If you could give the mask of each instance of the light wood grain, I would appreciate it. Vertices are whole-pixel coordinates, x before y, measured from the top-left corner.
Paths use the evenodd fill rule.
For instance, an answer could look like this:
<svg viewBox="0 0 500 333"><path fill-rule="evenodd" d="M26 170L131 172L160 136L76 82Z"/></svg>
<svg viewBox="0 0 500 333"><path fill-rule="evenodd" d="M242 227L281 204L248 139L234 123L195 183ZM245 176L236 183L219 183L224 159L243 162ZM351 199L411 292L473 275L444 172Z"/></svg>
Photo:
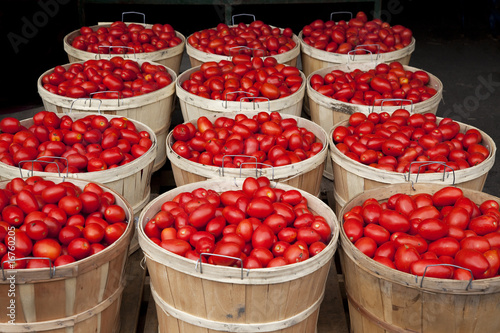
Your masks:
<svg viewBox="0 0 500 333"><path fill-rule="evenodd" d="M16 324L8 324L3 316L0 323L0 332L26 332L41 331L50 333L69 332L87 332L92 331L98 333L117 332L119 326L118 315L123 287L123 273L134 222L131 222L122 236L114 243L95 255L67 265L56 267L52 277L48 268L16 270L18 271L5 270L6 276L15 275ZM103 190L112 192L115 197L117 204L124 208L128 221L132 221L133 214L130 206L121 195L102 185ZM0 280L0 306L5 309L10 301L8 291L10 280ZM83 189L88 182L75 179L66 179ZM46 177L56 183L61 182L63 178ZM1 182L0 188L4 188L7 182Z"/></svg>
<svg viewBox="0 0 500 333"><path fill-rule="evenodd" d="M174 70L176 74L179 74L180 66L186 42L186 38L181 33L176 31L175 35L183 41L180 44L170 48L153 52L132 54L125 54L123 58L128 58L134 60L143 60L156 62L161 64ZM81 34L78 29L64 36L63 42L63 46L68 56L70 63L76 62L80 62L92 59L96 59L96 54L90 52L79 50L71 46L72 43L75 38ZM112 25L108 23L102 23L89 27L95 31L101 27L109 27ZM152 24L133 23L136 24L140 24L147 28L151 28ZM107 58L108 56L101 54L102 58Z"/></svg>
<svg viewBox="0 0 500 333"><path fill-rule="evenodd" d="M214 61L218 62L222 60L231 60L232 56L241 52L242 50L235 49L231 55L231 56L221 55L209 53L199 50L187 43L186 46L186 52L189 57L191 67L195 67L199 66L205 62ZM300 44L297 35L293 34L292 39L296 43L295 47L287 52L279 54L273 56L277 61L278 63L296 67L298 58L300 53ZM272 25L271 28L275 28ZM217 28L211 28L215 30ZM261 57L264 59L267 57ZM279 29L282 31L284 29ZM188 36L188 38L192 36Z"/></svg>
<svg viewBox="0 0 500 333"><path fill-rule="evenodd" d="M500 326L500 318L495 315L500 293L500 278L475 280L468 286L469 281L463 281L418 277L389 268L374 261L357 250L341 229L341 260L349 306L351 331L357 333L399 332L403 333L420 332L432 333L443 332L460 333L473 332L496 333ZM396 193L403 193L411 195L421 193L433 194L443 187L442 185L425 183L416 183L413 188L407 184L394 184L367 191L346 203L340 214L342 214L370 197L382 201ZM463 189L464 195L478 204L489 199L500 201L500 199L479 191Z"/></svg>
<svg viewBox="0 0 500 333"><path fill-rule="evenodd" d="M161 332L252 332L258 328L263 331L287 333L296 332L311 332L315 331L319 309L323 298L332 256L335 248L335 234L338 229L335 216L329 207L317 198L306 192L301 190L312 210L325 217L332 228L334 235L332 240L325 250L316 256L298 264L269 269L253 270L246 276L245 270L243 280L240 269L203 264L203 274L195 268L195 262L172 254L151 243L139 228L139 241L146 256L151 282L152 293L157 304L157 314ZM201 187L218 191L239 188L244 180L230 180L218 178L203 182L184 185L165 193L149 203L141 213L139 220L140 227L157 212L162 203L180 193ZM285 190L292 188L278 183L277 186Z"/></svg>
<svg viewBox="0 0 500 333"><path fill-rule="evenodd" d="M357 195L367 190L378 188L389 184L418 182L444 184L448 185L455 184L457 187L475 190L482 190L486 181L489 172L495 163L496 151L496 144L490 135L472 126L458 122L460 126L460 132L463 133L470 129L477 129L481 134L483 139L481 143L489 150L489 156L482 162L469 168L451 172L448 167L446 172L413 174L393 172L377 169L355 161L346 156L338 150L333 141L332 134L336 127L341 126L347 126L348 120L339 123L330 129L328 137L330 157L333 163L335 196L340 207ZM443 119L437 116L437 123ZM335 211L339 215L339 209Z"/></svg>

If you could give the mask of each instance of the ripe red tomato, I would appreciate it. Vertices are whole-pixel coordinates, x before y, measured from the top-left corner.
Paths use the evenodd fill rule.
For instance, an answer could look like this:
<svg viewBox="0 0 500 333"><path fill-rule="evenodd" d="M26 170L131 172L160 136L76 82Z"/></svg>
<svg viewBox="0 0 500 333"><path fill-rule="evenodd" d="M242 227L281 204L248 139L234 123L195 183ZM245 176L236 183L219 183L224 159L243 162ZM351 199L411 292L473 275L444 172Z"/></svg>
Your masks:
<svg viewBox="0 0 500 333"><path fill-rule="evenodd" d="M119 223L115 223L110 225L105 228L105 232L104 239L107 244L110 245L117 241L123 234L125 231L122 226L119 225Z"/></svg>
<svg viewBox="0 0 500 333"><path fill-rule="evenodd" d="M417 250L413 246L409 245L405 245L398 247L395 254L394 261L396 268L401 271L409 273L411 268L412 263L413 263L420 259L420 256Z"/></svg>
<svg viewBox="0 0 500 333"><path fill-rule="evenodd" d="M455 262L458 266L471 270L475 279L482 278L488 270L490 266L488 261L483 254L475 250L469 249L461 249L456 253L455 258Z"/></svg>
<svg viewBox="0 0 500 333"><path fill-rule="evenodd" d="M271 247L275 241L276 238L272 230L268 225L262 224L255 229L252 236L252 245L254 248L261 247L268 249L271 249Z"/></svg>
<svg viewBox="0 0 500 333"><path fill-rule="evenodd" d="M62 198L61 198L58 203L58 207L62 209L68 216L79 214L82 209L82 202L78 197L72 196L66 196Z"/></svg>
<svg viewBox="0 0 500 333"><path fill-rule="evenodd" d="M303 247L297 244L293 244L288 247L285 251L283 257L287 264L291 264L301 262L308 259L309 257L309 251L307 247Z"/></svg>
<svg viewBox="0 0 500 333"><path fill-rule="evenodd" d="M425 274L426 277L440 278L445 279L451 279L453 275L453 268L449 266L441 265L444 263L437 259L421 259L413 262L410 266L410 273L418 276L422 276Z"/></svg>
<svg viewBox="0 0 500 333"><path fill-rule="evenodd" d="M74 238L68 245L68 254L75 258L76 260L80 260L90 255L90 244L88 240L84 238Z"/></svg>
<svg viewBox="0 0 500 333"><path fill-rule="evenodd" d="M61 245L54 239L50 239L46 238L48 239L43 239L38 241L34 244L32 252L34 257L49 258L53 264L60 255L61 255L62 249Z"/></svg>
<svg viewBox="0 0 500 333"><path fill-rule="evenodd" d="M90 244L101 242L104 238L105 232L105 228L102 226L96 223L91 223L87 225L86 225L82 231L84 238L88 240Z"/></svg>
<svg viewBox="0 0 500 333"><path fill-rule="evenodd" d="M218 243L213 253L219 256L210 256L209 263L212 263L216 265L230 266L236 263L239 258L240 258L241 254L241 250L239 245L233 242L226 242L222 243Z"/></svg>
<svg viewBox="0 0 500 333"><path fill-rule="evenodd" d="M187 251L191 250L191 246L187 241L180 239L167 239L162 241L160 245L160 246L166 250L178 255L183 256L184 256Z"/></svg>
<svg viewBox="0 0 500 333"><path fill-rule="evenodd" d="M37 241L41 240L47 237L49 232L49 229L47 225L41 220L36 220L26 224L26 233L31 240Z"/></svg>
<svg viewBox="0 0 500 333"><path fill-rule="evenodd" d="M373 258L374 255L377 248L377 243L372 238L368 237L360 237L354 244L354 246L367 256L371 258Z"/></svg>

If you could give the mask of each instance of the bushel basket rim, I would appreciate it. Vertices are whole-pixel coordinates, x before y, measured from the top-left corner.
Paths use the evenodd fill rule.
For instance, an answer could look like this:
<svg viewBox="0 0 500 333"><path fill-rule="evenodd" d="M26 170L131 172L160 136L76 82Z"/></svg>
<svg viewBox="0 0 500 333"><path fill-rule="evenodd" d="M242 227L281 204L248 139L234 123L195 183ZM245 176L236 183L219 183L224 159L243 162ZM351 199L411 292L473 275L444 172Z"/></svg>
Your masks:
<svg viewBox="0 0 500 333"><path fill-rule="evenodd" d="M276 186L285 190L297 190L313 202L315 206L325 211L328 216L327 221L332 229L332 237L325 249L315 256L301 262L273 268L245 269L207 264L202 264L203 274L195 269L197 262L167 251L149 239L145 234L144 226L150 219L146 220L146 214L151 214L151 219L158 211L150 211L155 206L160 207L163 202L167 201L167 196L172 198L179 193L191 191L197 188L213 189L214 184L227 190L242 186L244 179L231 179L215 178L204 181L183 185L161 195L149 203L141 212L137 226L139 242L144 253L149 259L172 268L185 274L208 280L238 284L271 284L289 281L309 275L330 262L337 248L339 233L339 229L336 216L329 206L311 194L294 187L277 183ZM312 211L318 213L318 209L311 208ZM159 262L158 257L165 261ZM249 272L247 277L245 271ZM215 189L219 193L219 188ZM261 274L256 277L251 276Z"/></svg>

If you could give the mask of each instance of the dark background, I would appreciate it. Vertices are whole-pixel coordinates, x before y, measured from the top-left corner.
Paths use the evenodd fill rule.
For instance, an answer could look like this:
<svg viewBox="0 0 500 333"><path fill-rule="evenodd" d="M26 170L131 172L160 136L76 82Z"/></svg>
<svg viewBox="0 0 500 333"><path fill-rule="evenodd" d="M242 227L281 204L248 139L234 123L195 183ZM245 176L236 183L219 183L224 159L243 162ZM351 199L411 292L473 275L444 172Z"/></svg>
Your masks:
<svg viewBox="0 0 500 333"><path fill-rule="evenodd" d="M500 44L497 30L489 23L493 13L497 15L497 24L500 24L498 5L495 12L492 0L432 0L384 0L382 4L382 19L392 25L400 24L412 29L416 40L416 48L411 57L410 66L426 70L439 78L443 84L443 97L436 115L450 117L456 120L479 128L491 136L495 142L500 142L498 107L500 103ZM17 114L23 120L32 108L42 106L36 83L41 74L57 65L69 63L63 47L63 37L84 25L95 25L99 23L121 20L121 12L134 11L146 14L146 23L169 23L186 37L195 31L214 27L224 19L222 6L180 5L137 5L124 4L116 5L94 4L86 6L83 20L76 0L0 0L0 35L2 39L0 93L0 113L4 116ZM330 12L343 11L364 11L372 18L373 3L340 3L326 2L321 4L309 4L263 5L255 6L243 5L233 6L233 14L249 13L268 24L283 28L290 27L297 35L304 26L316 19L328 20ZM488 176L484 191L500 197L500 168L496 162ZM14 48L9 36L23 37L23 30L31 35ZM36 19L42 20L36 30L27 31L27 23L33 23ZM51 5L49 13L44 12L42 4ZM187 61L183 61L181 72L188 69ZM125 21L135 21L132 15ZM476 98L479 90L482 99Z"/></svg>

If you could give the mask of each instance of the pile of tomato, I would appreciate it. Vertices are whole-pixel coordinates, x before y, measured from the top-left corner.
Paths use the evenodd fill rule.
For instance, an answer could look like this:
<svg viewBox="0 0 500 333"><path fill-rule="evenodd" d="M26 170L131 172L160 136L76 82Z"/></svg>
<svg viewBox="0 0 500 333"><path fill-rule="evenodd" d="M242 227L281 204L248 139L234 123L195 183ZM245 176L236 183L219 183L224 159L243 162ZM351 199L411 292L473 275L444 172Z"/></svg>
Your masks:
<svg viewBox="0 0 500 333"><path fill-rule="evenodd" d="M498 276L500 261L499 203L491 199L476 204L457 187L444 187L433 194L423 193L412 195L398 193L388 198L387 202L380 202L372 198L366 200L359 206L355 206L343 215L343 230L350 241L362 252L379 263L398 270L420 276L448 279L466 280L491 278ZM449 265L455 265L461 268L457 268Z"/></svg>
<svg viewBox="0 0 500 333"><path fill-rule="evenodd" d="M356 54L366 54L366 50L374 54L396 51L408 46L412 40L412 31L401 25L390 26L390 24L379 19L374 19L368 22L367 15L363 12L357 12L356 17L347 21L341 20L337 22L331 20L325 22L319 19L305 26L302 31L304 42L312 47L329 52L342 54L346 54L354 49Z"/></svg>
<svg viewBox="0 0 500 333"><path fill-rule="evenodd" d="M210 264L251 268L260 268L281 266L301 262L320 253L327 245L331 238L331 227L323 217L317 215L308 208L307 199L297 190L284 190L272 187L268 179L264 177L255 178L251 177L245 179L240 190L229 190L219 193L209 189L198 188L190 192L182 192L170 201L165 201L156 215L145 224L144 231L146 236L159 246L175 254L194 260L201 260ZM213 254L208 257L202 254Z"/></svg>
<svg viewBox="0 0 500 333"><path fill-rule="evenodd" d="M182 88L190 93L206 98L216 100L239 101L246 98L246 101L258 101L272 100L287 97L299 90L302 85L303 81L300 71L295 67L278 64L276 59L272 57L263 58L257 57L253 57L243 54L239 54L232 57L231 60L211 61L203 63L198 70L191 73L188 79L180 83Z"/></svg>
<svg viewBox="0 0 500 333"><path fill-rule="evenodd" d="M377 105L394 106L400 104L406 105L412 103L418 103L427 100L437 94L436 89L429 85L430 77L427 72L420 70L413 71L405 70L404 66L398 62L392 62L389 64L379 64L373 69L366 71L356 69L350 72L345 72L339 69L335 69L323 76L319 74L313 74L310 79L311 88L325 96L344 102L359 105ZM406 100L401 102L393 101L383 101L394 99Z"/></svg>
<svg viewBox="0 0 500 333"><path fill-rule="evenodd" d="M57 183L37 176L33 176L26 179L16 178L9 181L4 188L0 190L0 256L3 267L7 269L40 268L64 265L86 258L101 251L119 239L124 233L127 227L127 218L125 210L116 203L115 196L95 183L87 183L83 189L68 181Z"/></svg>
<svg viewBox="0 0 500 333"><path fill-rule="evenodd" d="M156 65L146 61L140 64L136 61L116 56L110 59L88 60L82 63L71 63L67 69L62 66L56 66L51 73L43 75L41 80L44 89L54 94L74 98L79 98L118 99L139 96L156 91L171 84L173 81L171 76L165 67L161 65Z"/></svg>
<svg viewBox="0 0 500 333"><path fill-rule="evenodd" d="M460 125L450 118L443 118L438 122L436 117L433 113L420 114L416 113L410 114L406 109L398 109L391 115L385 112L365 114L357 112L351 115L347 126L339 125L333 129L332 138L336 148L351 159L378 169L394 172L407 172L411 169L412 173L427 173L466 169L482 162L490 155L489 149L482 144L483 137L480 131L474 128L470 128L464 133L460 133Z"/></svg>
<svg viewBox="0 0 500 333"><path fill-rule="evenodd" d="M85 26L80 28L80 35L76 37L71 41L71 45L77 49L87 52L105 54L146 53L174 47L182 43L182 39L176 36L176 32L170 24L155 24L150 28L146 28L144 25L132 23L128 25L121 21L117 21L112 23L109 27L99 27L94 31L91 27Z"/></svg>
<svg viewBox="0 0 500 333"><path fill-rule="evenodd" d="M175 141L172 145L172 149L180 156L195 162L207 165L230 168L240 167L245 168L256 168L277 167L300 162L317 154L323 150L323 143L319 142L314 134L305 128L298 127L296 118L282 118L278 112L261 112L251 117L244 114L237 114L234 119L222 116L217 118L213 123L204 116L197 119L197 128L190 122L177 125L171 133Z"/></svg>
<svg viewBox="0 0 500 333"><path fill-rule="evenodd" d="M239 54L246 54L260 57L281 54L289 51L296 47L296 43L293 39L293 32L291 28L279 29L281 28L271 27L260 20L256 20L249 24L241 23L235 26L230 27L223 23L219 23L215 29L205 29L194 33L186 39L190 45L201 51L213 54L232 56Z"/></svg>
<svg viewBox="0 0 500 333"><path fill-rule="evenodd" d="M68 115L60 116L53 112L45 111L40 111L33 116L33 125L28 128L22 125L19 120L12 117L3 118L0 122L0 162L9 165L35 171L71 173L100 171L117 167L124 165L140 157L152 147L153 143L147 131L138 131L133 122L123 117L115 117L110 119L98 114L89 114L82 118L74 120Z"/></svg>

